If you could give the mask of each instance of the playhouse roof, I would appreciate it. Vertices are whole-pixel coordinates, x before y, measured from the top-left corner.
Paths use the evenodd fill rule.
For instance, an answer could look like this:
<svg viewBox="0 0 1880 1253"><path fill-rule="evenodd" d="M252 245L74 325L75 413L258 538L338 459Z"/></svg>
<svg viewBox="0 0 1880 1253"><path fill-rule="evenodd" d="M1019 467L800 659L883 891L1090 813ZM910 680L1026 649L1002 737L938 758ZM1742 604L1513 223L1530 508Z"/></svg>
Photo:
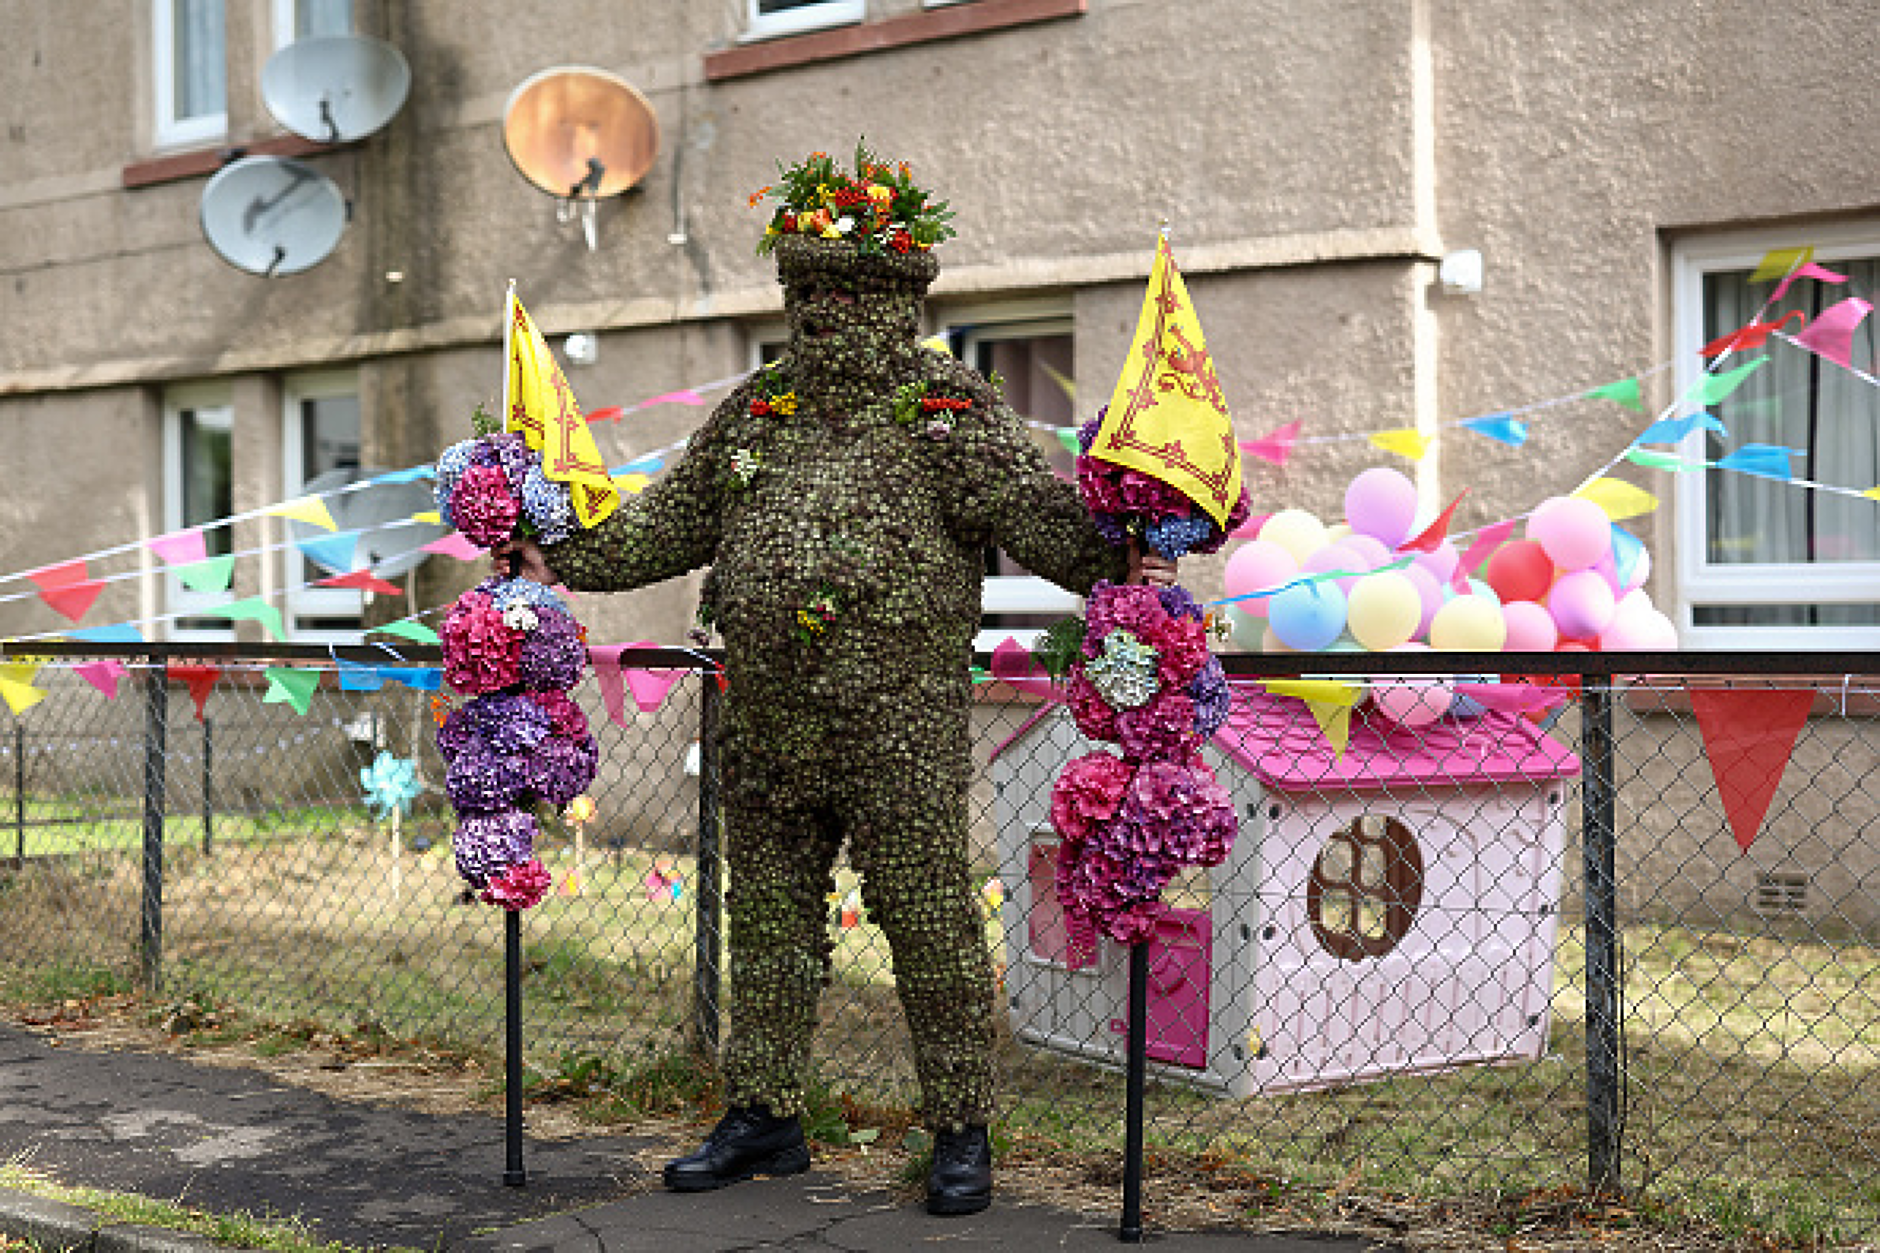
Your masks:
<svg viewBox="0 0 1880 1253"><path fill-rule="evenodd" d="M1212 742L1271 788L1285 791L1543 780L1578 776L1579 758L1521 714L1491 710L1473 718L1446 716L1419 728L1392 724L1366 705L1352 711L1346 751L1338 753L1303 700L1274 694L1252 685L1234 684L1232 713Z"/></svg>

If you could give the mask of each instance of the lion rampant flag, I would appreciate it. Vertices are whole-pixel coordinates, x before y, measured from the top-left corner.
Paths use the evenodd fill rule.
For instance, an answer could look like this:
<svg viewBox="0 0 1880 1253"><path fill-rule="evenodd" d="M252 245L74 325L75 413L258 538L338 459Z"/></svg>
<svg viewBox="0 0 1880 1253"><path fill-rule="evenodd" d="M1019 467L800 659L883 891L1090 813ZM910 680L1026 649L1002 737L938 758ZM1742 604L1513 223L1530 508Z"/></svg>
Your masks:
<svg viewBox="0 0 1880 1253"><path fill-rule="evenodd" d="M505 430L522 432L531 448L541 452L545 477L569 485L577 519L583 527L593 527L616 509L620 499L575 397L545 341L516 296L513 286L508 290L506 323L507 357Z"/></svg>
<svg viewBox="0 0 1880 1253"><path fill-rule="evenodd" d="M1161 238L1131 348L1090 452L1091 456L1143 472L1180 490L1223 527L1241 489L1241 456L1220 382L1167 239Z"/></svg>

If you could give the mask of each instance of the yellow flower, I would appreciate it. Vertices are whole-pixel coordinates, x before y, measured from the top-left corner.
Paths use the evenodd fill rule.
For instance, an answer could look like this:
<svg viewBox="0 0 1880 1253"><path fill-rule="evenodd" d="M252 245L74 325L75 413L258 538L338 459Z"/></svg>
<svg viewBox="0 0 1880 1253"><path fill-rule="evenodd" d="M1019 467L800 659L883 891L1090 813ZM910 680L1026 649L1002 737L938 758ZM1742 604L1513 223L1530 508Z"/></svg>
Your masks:
<svg viewBox="0 0 1880 1253"><path fill-rule="evenodd" d="M804 609L798 611L797 617L799 624L803 629L812 634L822 634L826 628L826 624L823 619L813 614L808 610Z"/></svg>
<svg viewBox="0 0 1880 1253"><path fill-rule="evenodd" d="M880 184L870 184L867 188L867 195L878 204L885 206L891 201L893 193L891 189Z"/></svg>
<svg viewBox="0 0 1880 1253"><path fill-rule="evenodd" d="M790 391L771 398L771 405L777 413L784 415L794 414L799 404L794 392Z"/></svg>

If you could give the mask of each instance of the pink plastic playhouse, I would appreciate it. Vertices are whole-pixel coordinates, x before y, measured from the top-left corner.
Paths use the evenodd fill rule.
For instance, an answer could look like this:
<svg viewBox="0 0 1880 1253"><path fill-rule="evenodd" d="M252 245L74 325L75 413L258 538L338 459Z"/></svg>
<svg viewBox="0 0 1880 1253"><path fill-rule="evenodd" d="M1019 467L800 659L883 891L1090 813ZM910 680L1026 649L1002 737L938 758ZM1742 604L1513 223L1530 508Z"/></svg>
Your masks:
<svg viewBox="0 0 1880 1253"><path fill-rule="evenodd" d="M1577 758L1522 716L1493 712L1413 728L1395 726L1361 706L1352 716L1348 747L1338 754L1302 701L1237 684L1233 715L1205 753L1241 812L1240 839L1226 864L1179 879L1163 899L1171 907L1150 944L1149 1057L1162 1075L1235 1096L1334 1086L1408 1072L1541 1057L1546 1046L1567 784L1580 771ZM1054 708L999 747L992 762L1005 898L1006 991L1015 1035L1033 1045L1104 1064L1123 1060L1127 953L1109 940L1082 965L1069 944L1053 885L1056 836L1048 818L1050 785L1068 759L1100 747L1079 736L1067 712Z"/></svg>

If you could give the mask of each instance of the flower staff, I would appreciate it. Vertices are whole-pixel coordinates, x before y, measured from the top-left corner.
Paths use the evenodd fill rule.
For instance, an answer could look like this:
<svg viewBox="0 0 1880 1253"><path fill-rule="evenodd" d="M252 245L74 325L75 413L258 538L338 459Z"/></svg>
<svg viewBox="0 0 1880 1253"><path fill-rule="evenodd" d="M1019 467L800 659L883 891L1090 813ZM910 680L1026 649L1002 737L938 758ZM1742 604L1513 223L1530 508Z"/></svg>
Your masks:
<svg viewBox="0 0 1880 1253"><path fill-rule="evenodd" d="M632 588L711 565L700 616L725 638L729 686L722 738L730 881L730 1032L723 1062L731 1108L699 1150L665 1167L668 1188L710 1190L755 1174L800 1172L810 1163L801 1128L812 1025L831 955L825 911L834 858L846 839L870 918L887 934L922 1093L921 1115L936 1134L927 1208L941 1214L975 1213L990 1203L994 984L977 895L968 875L970 648L979 621L984 550L997 543L1027 567L1075 592L1132 576L1131 549L1108 542L987 381L957 361L918 346L922 299L939 266L931 248L952 233L944 205L862 148L848 171L821 153L785 170L771 194L780 203L760 250L776 254L790 330L789 350L713 411L674 470L599 526L558 543L514 545L498 554L502 569L600 591ZM1157 578L1172 578L1173 564L1159 558L1147 567Z"/></svg>

